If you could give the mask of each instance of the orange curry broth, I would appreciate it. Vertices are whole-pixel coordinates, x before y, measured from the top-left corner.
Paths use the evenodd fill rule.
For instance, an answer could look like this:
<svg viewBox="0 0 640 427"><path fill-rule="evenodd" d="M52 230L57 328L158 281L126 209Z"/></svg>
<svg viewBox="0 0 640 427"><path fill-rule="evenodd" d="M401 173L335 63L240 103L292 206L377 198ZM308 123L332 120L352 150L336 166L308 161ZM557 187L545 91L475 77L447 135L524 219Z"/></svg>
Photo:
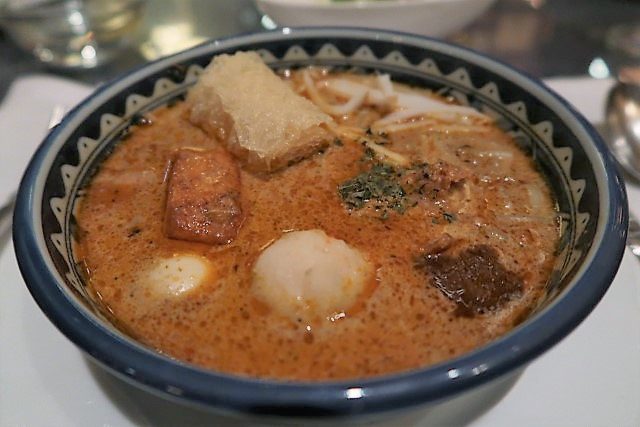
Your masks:
<svg viewBox="0 0 640 427"><path fill-rule="evenodd" d="M466 189L458 187L441 199L422 204L383 220L369 210L348 211L336 191L339 185L362 171L363 146L355 141L344 141L270 176L258 176L241 170L242 202L247 216L236 239L228 245L215 246L167 239L162 231L168 162L178 147L211 147L217 143L188 121L187 104L183 102L169 108L161 108L148 115L153 124L137 127L107 158L88 187L78 213L78 222L83 232L77 247L77 258L86 264L89 275L89 286L127 332L146 345L172 357L223 372L280 379L313 380L365 377L423 367L467 352L503 335L523 318L543 292L553 264L558 233L553 202L543 178L536 172L531 159L524 155L504 133L488 125L481 136L497 142L514 156L505 170L484 170L482 164L476 165ZM337 321L324 320L313 324L309 334L305 322L294 322L274 312L255 298L251 292L252 267L261 250L289 230L321 229L364 253L376 268L376 279L356 308ZM498 311L468 317L456 315L456 304L429 283L429 277L414 265L422 249L445 232L470 244L488 244L501 251L503 264L523 279L524 295ZM203 255L213 266L204 284L180 297L154 295L144 285L145 275L155 260L178 253ZM522 185L535 186L545 197L543 206L531 214ZM502 217L531 215L531 220L504 221ZM367 121L362 114L344 119L353 123ZM443 217L444 212L456 213L452 222Z"/></svg>

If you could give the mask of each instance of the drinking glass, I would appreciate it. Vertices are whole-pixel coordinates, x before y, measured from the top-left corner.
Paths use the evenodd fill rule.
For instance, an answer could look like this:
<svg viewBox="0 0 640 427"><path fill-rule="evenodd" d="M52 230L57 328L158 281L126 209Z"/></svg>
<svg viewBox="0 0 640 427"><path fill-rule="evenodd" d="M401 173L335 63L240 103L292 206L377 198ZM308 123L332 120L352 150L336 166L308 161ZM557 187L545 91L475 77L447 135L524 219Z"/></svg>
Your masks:
<svg viewBox="0 0 640 427"><path fill-rule="evenodd" d="M0 9L0 23L15 42L24 49L30 52L43 62L55 67L70 68L93 68L106 62L131 43L143 12L145 0L8 0Z"/></svg>

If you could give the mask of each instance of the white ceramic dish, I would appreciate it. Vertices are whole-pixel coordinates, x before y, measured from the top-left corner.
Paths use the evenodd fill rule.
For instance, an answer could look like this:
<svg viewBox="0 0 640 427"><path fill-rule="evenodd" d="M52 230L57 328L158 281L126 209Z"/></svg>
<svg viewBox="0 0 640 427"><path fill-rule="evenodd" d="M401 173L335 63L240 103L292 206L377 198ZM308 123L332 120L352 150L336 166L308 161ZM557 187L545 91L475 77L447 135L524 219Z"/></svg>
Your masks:
<svg viewBox="0 0 640 427"><path fill-rule="evenodd" d="M442 37L462 28L471 22L488 9L495 0L378 0L337 2L329 0L256 0L258 7L280 26L357 26L409 32L429 36Z"/></svg>

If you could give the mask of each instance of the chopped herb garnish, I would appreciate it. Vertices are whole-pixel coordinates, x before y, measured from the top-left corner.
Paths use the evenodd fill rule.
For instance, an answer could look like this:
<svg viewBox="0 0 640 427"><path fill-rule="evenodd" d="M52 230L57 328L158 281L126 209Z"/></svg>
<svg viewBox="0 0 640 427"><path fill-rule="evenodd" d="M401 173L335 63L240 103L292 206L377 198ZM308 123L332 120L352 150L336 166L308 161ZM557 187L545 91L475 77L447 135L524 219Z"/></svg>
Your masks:
<svg viewBox="0 0 640 427"><path fill-rule="evenodd" d="M388 219L392 211L402 214L408 209L417 206L420 200L435 200L458 183L464 180L465 176L455 168L443 162L438 162L434 164L418 163L406 167L384 163L386 159L378 157L376 151L369 146L367 138L363 138L362 142L363 152L360 162L370 168L338 186L338 191L344 203L348 209L360 209L366 206L379 213L381 219ZM457 219L454 213L443 212L443 219L450 223ZM440 224L440 218L435 218L431 221L435 224Z"/></svg>
<svg viewBox="0 0 640 427"><path fill-rule="evenodd" d="M139 227L135 226L130 229L128 234L127 237L130 238L140 233L143 230Z"/></svg>
<svg viewBox="0 0 640 427"><path fill-rule="evenodd" d="M451 223L456 220L456 215L451 213L445 212L443 214L444 219L449 223Z"/></svg>
<svg viewBox="0 0 640 427"><path fill-rule="evenodd" d="M373 132L370 128L366 128L365 135L360 138L359 142L363 144L370 143L374 143L380 145L385 145L389 143L388 136L385 132Z"/></svg>
<svg viewBox="0 0 640 427"><path fill-rule="evenodd" d="M403 213L406 209L405 202L406 204L405 192L398 180L398 173L392 166L380 164L376 164L369 170L364 172L340 185L338 189L340 195L349 209L361 209L370 201L375 202L376 210L381 211L381 218L384 219L388 218L389 214L388 210L391 209L399 213Z"/></svg>
<svg viewBox="0 0 640 427"><path fill-rule="evenodd" d="M369 147L365 147L363 155L361 158L362 163L363 162L370 162L376 159L375 151Z"/></svg>
<svg viewBox="0 0 640 427"><path fill-rule="evenodd" d="M344 145L341 139L337 138L335 138L333 142L334 144L334 145L338 146L342 146Z"/></svg>

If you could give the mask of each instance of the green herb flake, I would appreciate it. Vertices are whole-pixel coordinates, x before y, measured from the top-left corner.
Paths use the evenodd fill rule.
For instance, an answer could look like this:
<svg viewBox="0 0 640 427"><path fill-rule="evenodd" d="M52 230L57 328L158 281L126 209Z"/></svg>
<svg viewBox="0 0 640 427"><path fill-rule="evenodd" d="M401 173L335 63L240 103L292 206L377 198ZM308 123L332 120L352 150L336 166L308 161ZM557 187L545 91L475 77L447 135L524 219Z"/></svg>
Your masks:
<svg viewBox="0 0 640 427"><path fill-rule="evenodd" d="M140 233L143 230L139 227L135 226L128 231L127 237L130 238Z"/></svg>
<svg viewBox="0 0 640 427"><path fill-rule="evenodd" d="M398 179L398 172L392 167L388 165L376 164L370 170L366 171L351 179L344 182L338 187L338 191L343 201L349 209L361 209L369 202L373 202L375 209L381 212L381 218L384 219L388 218L389 214L388 210L393 210L399 213L403 213L406 208L406 194Z"/></svg>
<svg viewBox="0 0 640 427"><path fill-rule="evenodd" d="M455 215L455 214L444 212L443 215L444 219L449 223L451 223L457 219Z"/></svg>
<svg viewBox="0 0 640 427"><path fill-rule="evenodd" d="M375 160L376 159L376 155L374 150L368 147L365 147L361 160L363 162L370 162Z"/></svg>

